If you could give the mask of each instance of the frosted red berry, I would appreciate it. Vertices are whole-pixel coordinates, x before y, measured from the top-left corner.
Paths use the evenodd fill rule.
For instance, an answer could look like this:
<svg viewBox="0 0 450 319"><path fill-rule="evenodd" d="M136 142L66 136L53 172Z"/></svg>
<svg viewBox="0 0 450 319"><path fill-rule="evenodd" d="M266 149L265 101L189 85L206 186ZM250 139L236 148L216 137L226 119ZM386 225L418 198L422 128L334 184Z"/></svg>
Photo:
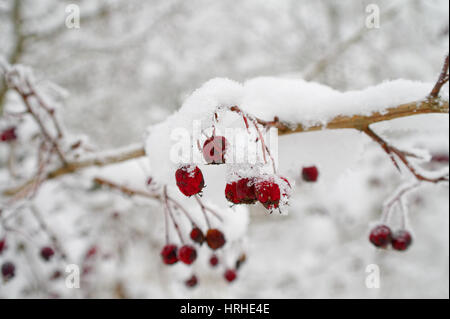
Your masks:
<svg viewBox="0 0 450 319"><path fill-rule="evenodd" d="M410 233L405 230L401 230L396 232L392 235L392 246L395 250L402 251L406 250L411 244L412 242L412 237Z"/></svg>
<svg viewBox="0 0 450 319"><path fill-rule="evenodd" d="M209 262L212 267L216 267L218 265L219 261L218 257L216 255L212 255L209 260Z"/></svg>
<svg viewBox="0 0 450 319"><path fill-rule="evenodd" d="M17 138L16 129L15 127L11 127L6 129L0 133L0 141L3 142L11 142L16 140Z"/></svg>
<svg viewBox="0 0 450 319"><path fill-rule="evenodd" d="M225 155L227 147L227 141L225 137L221 136L212 136L205 141L203 147L203 156L207 164L221 164L225 163Z"/></svg>
<svg viewBox="0 0 450 319"><path fill-rule="evenodd" d="M176 245L172 245L168 244L170 245L165 245L161 251L161 255L162 259L165 264L170 265L174 264L178 261L178 257L177 252L178 250Z"/></svg>
<svg viewBox="0 0 450 319"><path fill-rule="evenodd" d="M184 245L179 249L178 256L179 260L184 263L189 265L193 263L196 259L197 257L197 253L194 247L188 245Z"/></svg>
<svg viewBox="0 0 450 319"><path fill-rule="evenodd" d="M236 271L231 269L227 269L224 274L225 279L229 282L233 282L237 277L237 275Z"/></svg>
<svg viewBox="0 0 450 319"><path fill-rule="evenodd" d="M255 185L254 180L253 180L249 178L243 178L239 180L238 179L236 186L236 196L239 203L248 204L253 204L255 203L257 199L255 189Z"/></svg>
<svg viewBox="0 0 450 319"><path fill-rule="evenodd" d="M52 258L55 253L53 249L50 247L43 247L40 252L41 257L46 261L48 261Z"/></svg>
<svg viewBox="0 0 450 319"><path fill-rule="evenodd" d="M319 172L318 168L315 166L312 166L308 167L303 167L302 171L302 175L303 179L304 180L308 182L315 182L318 180Z"/></svg>
<svg viewBox="0 0 450 319"><path fill-rule="evenodd" d="M235 182L228 182L225 188L225 196L228 201L234 204L239 204L239 201L237 195L237 182L233 181Z"/></svg>
<svg viewBox="0 0 450 319"><path fill-rule="evenodd" d="M259 202L261 202L265 207L269 209L278 207L281 196L279 185L271 178L269 179L261 180L256 183L255 188L256 196Z"/></svg>
<svg viewBox="0 0 450 319"><path fill-rule="evenodd" d="M15 275L15 265L11 262L5 262L4 264L3 262L1 269L2 275L4 280L8 280L12 279Z"/></svg>
<svg viewBox="0 0 450 319"><path fill-rule="evenodd" d="M185 285L190 288L192 288L196 286L197 286L198 282L198 278L194 275L192 275L189 279L185 281Z"/></svg>
<svg viewBox="0 0 450 319"><path fill-rule="evenodd" d="M386 248L389 243L390 245L392 238L392 233L389 227L385 225L377 225L371 232L369 236L369 241L377 247Z"/></svg>
<svg viewBox="0 0 450 319"><path fill-rule="evenodd" d="M183 166L176 171L175 176L177 185L180 190L184 195L189 197L196 194L200 193L204 187L204 180L203 175L200 169L196 166Z"/></svg>
<svg viewBox="0 0 450 319"><path fill-rule="evenodd" d="M205 240L205 236L202 231L202 230L197 227L195 227L191 230L190 234L190 238L195 242L201 245Z"/></svg>
<svg viewBox="0 0 450 319"><path fill-rule="evenodd" d="M220 230L216 229L209 229L206 236L206 240L208 245L211 249L216 250L224 246L226 242L226 240L224 235Z"/></svg>

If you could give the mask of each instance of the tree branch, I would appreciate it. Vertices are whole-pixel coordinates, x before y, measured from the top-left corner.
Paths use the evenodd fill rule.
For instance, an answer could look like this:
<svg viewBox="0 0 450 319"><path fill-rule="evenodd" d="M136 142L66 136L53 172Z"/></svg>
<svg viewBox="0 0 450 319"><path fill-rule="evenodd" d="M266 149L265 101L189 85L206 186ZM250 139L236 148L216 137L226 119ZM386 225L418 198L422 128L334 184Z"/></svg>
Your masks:
<svg viewBox="0 0 450 319"><path fill-rule="evenodd" d="M448 102L437 98L432 99L426 99L422 101L409 103L386 109L384 112L376 112L370 115L337 116L325 125L321 124L308 127L298 124L296 128L292 130L292 125L281 122L277 117L272 121L266 121L259 119L255 119L259 124L268 127L274 127L278 129L279 136L297 133L315 131L327 129L354 129L361 130L370 125L379 122L386 121L398 118L421 114L438 113L449 114L449 106ZM234 106L229 109L234 112L241 113L242 111L236 106Z"/></svg>
<svg viewBox="0 0 450 319"><path fill-rule="evenodd" d="M98 156L79 161L69 162L65 165L51 171L46 174L42 179L45 180L51 180L64 175L74 173L82 169L95 166L98 167L106 166L112 164L124 162L133 159L145 156L145 151L142 145L132 147L128 147L123 149L119 149L104 155ZM3 194L6 196L12 196L24 191L37 182L37 178L33 178L25 183L17 187L5 190Z"/></svg>

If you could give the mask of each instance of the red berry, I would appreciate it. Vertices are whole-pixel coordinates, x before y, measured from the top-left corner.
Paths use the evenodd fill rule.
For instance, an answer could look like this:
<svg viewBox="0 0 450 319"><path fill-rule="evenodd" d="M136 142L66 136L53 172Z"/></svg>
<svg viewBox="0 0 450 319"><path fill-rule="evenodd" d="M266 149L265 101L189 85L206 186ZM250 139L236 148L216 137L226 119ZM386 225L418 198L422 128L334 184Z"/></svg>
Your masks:
<svg viewBox="0 0 450 319"><path fill-rule="evenodd" d="M440 154L436 154L432 155L431 162L443 163L447 163L448 165L449 159L449 154L446 154L442 153Z"/></svg>
<svg viewBox="0 0 450 319"><path fill-rule="evenodd" d="M177 246L175 245L168 245L164 246L161 252L161 255L164 263L168 265L170 265L174 264L178 261L177 252Z"/></svg>
<svg viewBox="0 0 450 319"><path fill-rule="evenodd" d="M203 147L203 156L205 160L208 164L221 164L225 163L225 156L227 144L226 138L222 136L212 136L205 141Z"/></svg>
<svg viewBox="0 0 450 319"><path fill-rule="evenodd" d="M390 244L392 239L392 235L391 231L389 227L385 225L377 225L371 232L369 237L370 241L373 244L377 247L386 248L388 244Z"/></svg>
<svg viewBox="0 0 450 319"><path fill-rule="evenodd" d="M50 247L43 247L40 252L41 257L46 261L49 261L55 253L54 250Z"/></svg>
<svg viewBox="0 0 450 319"><path fill-rule="evenodd" d="M239 202L245 204L253 204L255 203L257 199L255 191L255 184L253 179L245 178L243 178L237 181L236 190L236 195Z"/></svg>
<svg viewBox="0 0 450 319"><path fill-rule="evenodd" d="M192 275L192 277L185 281L186 286L191 288L195 287L198 283L198 278L194 275Z"/></svg>
<svg viewBox="0 0 450 319"><path fill-rule="evenodd" d="M302 176L305 181L310 182L316 182L318 178L319 174L318 168L316 166L312 166L310 167L304 167L302 170Z"/></svg>
<svg viewBox="0 0 450 319"><path fill-rule="evenodd" d="M200 245L205 241L205 237L202 231L198 227L195 227L191 230L190 237L194 242L201 244Z"/></svg>
<svg viewBox="0 0 450 319"><path fill-rule="evenodd" d="M191 196L200 193L204 187L204 182L203 175L200 169L196 166L183 166L177 170L175 175L176 179L176 183L181 192L186 196L190 197Z"/></svg>
<svg viewBox="0 0 450 319"><path fill-rule="evenodd" d="M410 245L412 242L412 237L410 233L408 231L404 230L400 230L400 231L395 232L392 237L392 247L396 250L403 251L407 249Z"/></svg>
<svg viewBox="0 0 450 319"><path fill-rule="evenodd" d="M0 256L2 253L6 248L6 237L5 237L1 239L0 240Z"/></svg>
<svg viewBox="0 0 450 319"><path fill-rule="evenodd" d="M11 127L1 132L0 137L0 141L3 142L11 142L17 139L16 130L16 128L15 127Z"/></svg>
<svg viewBox="0 0 450 319"><path fill-rule="evenodd" d="M95 246L91 246L87 252L86 251L85 259L89 259L93 257L97 254L97 247Z"/></svg>
<svg viewBox="0 0 450 319"><path fill-rule="evenodd" d="M225 189L225 196L229 202L233 203L234 204L239 204L239 201L237 197L237 182L228 182Z"/></svg>
<svg viewBox="0 0 450 319"><path fill-rule="evenodd" d="M277 183L275 183L274 178L269 179L261 180L257 182L255 186L255 190L257 198L265 207L269 209L278 207L281 198L280 189Z"/></svg>
<svg viewBox="0 0 450 319"><path fill-rule="evenodd" d="M218 265L219 260L217 256L216 255L212 255L210 258L209 262L212 267L214 267Z"/></svg>
<svg viewBox="0 0 450 319"><path fill-rule="evenodd" d="M224 275L225 279L229 282L233 282L237 277L236 271L231 269L230 269L226 270L226 271Z"/></svg>
<svg viewBox="0 0 450 319"><path fill-rule="evenodd" d="M206 236L206 240L208 245L211 249L216 250L224 246L226 242L224 234L219 230L217 229L209 229Z"/></svg>
<svg viewBox="0 0 450 319"><path fill-rule="evenodd" d="M180 248L178 255L179 260L186 264L190 265L191 264L195 261L197 257L197 253L194 247L187 245L185 245Z"/></svg>
<svg viewBox="0 0 450 319"><path fill-rule="evenodd" d="M13 263L9 262L5 262L2 266L1 269L4 280L8 280L12 279L15 275L15 266Z"/></svg>

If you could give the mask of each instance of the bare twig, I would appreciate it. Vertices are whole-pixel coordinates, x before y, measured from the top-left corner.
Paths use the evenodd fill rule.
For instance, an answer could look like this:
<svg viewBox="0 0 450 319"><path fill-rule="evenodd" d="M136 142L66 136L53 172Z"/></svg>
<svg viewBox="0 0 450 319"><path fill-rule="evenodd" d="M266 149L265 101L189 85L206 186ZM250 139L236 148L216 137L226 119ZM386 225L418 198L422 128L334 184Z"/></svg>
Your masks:
<svg viewBox="0 0 450 319"><path fill-rule="evenodd" d="M417 180L435 183L446 181L448 182L449 176L447 175L434 178L427 177L419 173L415 167L410 163L408 158L411 154L400 150L397 148L391 145L378 135L368 126L361 130L381 146L385 152L389 155L391 159L394 163L397 168L399 168L395 155L406 167L415 177Z"/></svg>
<svg viewBox="0 0 450 319"><path fill-rule="evenodd" d="M440 74L438 79L430 94L430 98L437 98L439 94L441 89L449 80L449 55L447 54L446 58L445 58L441 73Z"/></svg>

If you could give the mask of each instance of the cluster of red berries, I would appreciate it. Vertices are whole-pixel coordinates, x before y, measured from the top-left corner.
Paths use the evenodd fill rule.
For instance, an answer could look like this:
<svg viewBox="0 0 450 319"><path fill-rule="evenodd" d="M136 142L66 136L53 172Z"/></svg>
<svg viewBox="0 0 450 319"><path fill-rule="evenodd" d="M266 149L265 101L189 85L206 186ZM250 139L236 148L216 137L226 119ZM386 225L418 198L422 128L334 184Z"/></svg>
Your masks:
<svg viewBox="0 0 450 319"><path fill-rule="evenodd" d="M172 265L180 261L188 265L192 264L196 260L197 256L197 252L194 246L188 245L184 245L179 248L173 244L168 244L163 247L161 252L161 256L164 263L168 265ZM207 232L206 237L203 233L199 228L196 227L192 229L190 234L190 238L195 242L201 245L206 241L207 245L213 250L216 250L224 246L226 242L224 234L220 230L216 229L209 229Z"/></svg>
<svg viewBox="0 0 450 319"><path fill-rule="evenodd" d="M4 130L0 133L0 142L13 142L13 141L17 140L16 128L15 127L11 127Z"/></svg>
<svg viewBox="0 0 450 319"><path fill-rule="evenodd" d="M390 243L393 249L400 251L404 251L411 245L412 241L412 237L409 231L404 230L400 230L394 233L393 234L391 230L388 226L384 225L378 225L370 232L369 238L370 242L377 247L382 248L387 248Z"/></svg>
<svg viewBox="0 0 450 319"><path fill-rule="evenodd" d="M240 178L227 184L225 188L225 195L228 201L234 204L253 204L259 201L266 209L271 210L279 207L280 201L288 199L288 190L291 186L288 180L283 177L265 176L263 177L250 177Z"/></svg>

